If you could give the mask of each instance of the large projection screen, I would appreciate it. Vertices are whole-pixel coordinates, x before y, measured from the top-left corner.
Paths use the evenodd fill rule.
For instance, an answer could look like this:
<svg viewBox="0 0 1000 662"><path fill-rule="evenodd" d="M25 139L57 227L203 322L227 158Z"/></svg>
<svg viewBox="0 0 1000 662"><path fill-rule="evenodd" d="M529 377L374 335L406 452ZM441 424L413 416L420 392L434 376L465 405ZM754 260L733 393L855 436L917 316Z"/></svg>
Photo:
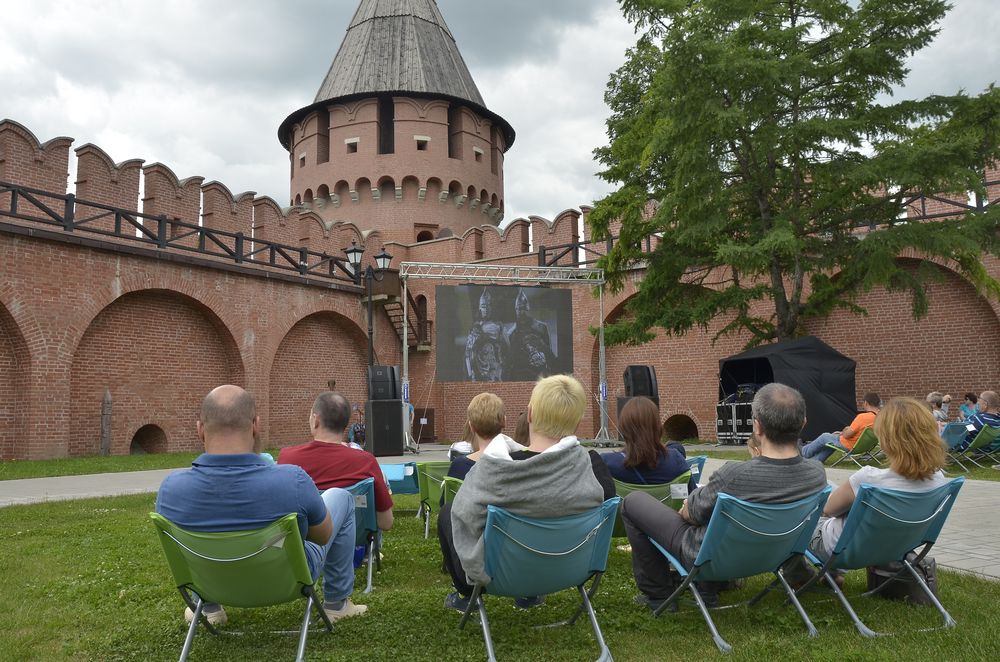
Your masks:
<svg viewBox="0 0 1000 662"><path fill-rule="evenodd" d="M437 346L436 379L441 382L472 381L531 381L553 374L570 374L573 370L572 292L567 289L486 285L440 286L436 287L436 334Z"/></svg>

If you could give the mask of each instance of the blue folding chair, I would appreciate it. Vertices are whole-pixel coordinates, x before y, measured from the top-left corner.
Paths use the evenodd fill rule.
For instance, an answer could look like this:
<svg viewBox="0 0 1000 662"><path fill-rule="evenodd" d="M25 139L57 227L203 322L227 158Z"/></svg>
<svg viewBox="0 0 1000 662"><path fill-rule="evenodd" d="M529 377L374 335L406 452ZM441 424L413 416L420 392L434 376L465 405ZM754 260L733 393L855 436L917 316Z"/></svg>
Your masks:
<svg viewBox="0 0 1000 662"><path fill-rule="evenodd" d="M657 617L686 590L690 590L720 651L729 652L733 649L721 636L694 581L722 582L772 572L776 579L746 603L752 606L778 585L782 586L804 623L811 638L817 635L816 630L784 576L783 568L793 558L804 554L832 488L828 487L813 496L788 504L764 504L747 502L723 493L719 495L698 554L692 568L688 569L650 536L651 543L660 551L683 578L682 584L653 612Z"/></svg>
<svg viewBox="0 0 1000 662"><path fill-rule="evenodd" d="M407 463L385 464L379 465L393 494L419 494L418 476L415 462L405 462Z"/></svg>
<svg viewBox="0 0 1000 662"><path fill-rule="evenodd" d="M697 484L702 484L702 476L707 456L703 455L686 458L691 474L691 479Z"/></svg>
<svg viewBox="0 0 1000 662"><path fill-rule="evenodd" d="M947 454L949 458L961 467L962 471L968 471L968 469L961 461L962 452L959 448L964 444L968 432L966 423L963 421L953 421L946 424L941 433L941 437L945 441L947 448Z"/></svg>
<svg viewBox="0 0 1000 662"><path fill-rule="evenodd" d="M463 629L475 605L478 609L489 660L495 662L496 658L483 594L513 597L530 597L549 594L575 586L579 593L581 604L571 618L554 625L571 625L586 611L600 648L599 662L612 662L612 657L603 638L591 601L599 586L601 577L606 568L613 528L620 497L613 497L594 509L578 514L559 518L537 519L519 516L495 506L488 506L486 525L484 533L485 571L491 579L488 585L477 584L458 626ZM592 579L590 589L584 586Z"/></svg>
<svg viewBox="0 0 1000 662"><path fill-rule="evenodd" d="M351 486L344 488L355 497L356 545L365 545L367 554L367 585L364 593L370 593L373 589L373 561L381 571L380 550L380 538L377 524L374 485L374 478L367 478Z"/></svg>
<svg viewBox="0 0 1000 662"><path fill-rule="evenodd" d="M956 623L926 584L913 565L922 561L936 541L965 479L960 477L936 489L924 492L907 492L875 487L864 483L858 490L841 534L830 558L824 563L810 552L806 555L821 571L819 576L800 588L799 594L821 577L829 585L852 620L859 633L868 637L879 636L862 622L830 574L835 569L847 570L898 562L903 566L896 576L863 595L874 595L908 571L943 617L945 627L954 627ZM923 545L913 562L907 560L907 555Z"/></svg>

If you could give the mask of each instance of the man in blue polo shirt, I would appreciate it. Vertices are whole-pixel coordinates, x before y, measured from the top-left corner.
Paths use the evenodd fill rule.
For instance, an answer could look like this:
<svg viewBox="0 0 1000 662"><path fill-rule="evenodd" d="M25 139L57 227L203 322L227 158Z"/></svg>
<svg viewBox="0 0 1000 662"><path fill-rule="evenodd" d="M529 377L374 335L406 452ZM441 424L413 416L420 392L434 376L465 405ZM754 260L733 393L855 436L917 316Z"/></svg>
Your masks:
<svg viewBox="0 0 1000 662"><path fill-rule="evenodd" d="M328 558L342 559L337 572L327 576L323 587L325 612L333 620L364 614L368 607L355 604L349 599L354 587L353 559L355 536L354 499L346 490L335 488L320 493L306 473L298 466L270 464L256 453L259 421L252 396L237 385L224 385L213 390L203 400L197 431L206 451L192 463L192 468L173 472L161 483L156 502L156 511L178 526L195 531L235 531L261 528L291 512L296 512L312 577L319 577ZM205 615L213 625L226 623L227 617L221 605L205 605ZM190 622L194 614L187 608L185 618Z"/></svg>
<svg viewBox="0 0 1000 662"><path fill-rule="evenodd" d="M965 420L968 430L965 442L959 447L962 449L967 448L982 429L988 426L996 428L1000 427L1000 397L995 391L983 391L978 399L978 412ZM993 447L989 447L985 450L989 450Z"/></svg>

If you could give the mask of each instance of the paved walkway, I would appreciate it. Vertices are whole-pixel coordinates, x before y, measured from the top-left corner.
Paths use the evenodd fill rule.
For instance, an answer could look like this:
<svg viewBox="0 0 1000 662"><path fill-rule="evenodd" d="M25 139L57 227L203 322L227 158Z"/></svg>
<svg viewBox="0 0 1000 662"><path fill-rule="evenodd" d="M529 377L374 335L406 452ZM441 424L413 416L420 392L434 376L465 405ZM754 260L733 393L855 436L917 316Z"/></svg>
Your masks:
<svg viewBox="0 0 1000 662"><path fill-rule="evenodd" d="M939 565L1000 579L1000 482L970 480L965 483L938 542L932 552ZM19 504L29 504L49 501L123 495L155 492L163 478L172 471L168 469L136 472L0 481L0 507ZM446 447L425 448L419 456L390 457L379 458L382 463L421 460L427 461L446 459ZM848 469L826 469L829 480L839 486L853 472ZM706 476L723 464L723 460L709 459L705 468Z"/></svg>

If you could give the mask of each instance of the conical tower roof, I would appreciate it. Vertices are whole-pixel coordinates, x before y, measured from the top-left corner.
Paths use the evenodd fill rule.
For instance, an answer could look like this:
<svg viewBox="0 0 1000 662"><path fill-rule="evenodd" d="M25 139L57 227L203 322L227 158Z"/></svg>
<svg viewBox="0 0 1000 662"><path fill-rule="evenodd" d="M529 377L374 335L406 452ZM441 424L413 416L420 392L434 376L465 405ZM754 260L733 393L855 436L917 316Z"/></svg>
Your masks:
<svg viewBox="0 0 1000 662"><path fill-rule="evenodd" d="M435 0L361 0L341 45L318 91L313 104L290 115L279 128L279 140L287 147L290 126L312 111L335 101L346 101L381 94L441 98L465 104L491 119L504 131L508 148L513 143L514 130L504 119L488 110Z"/></svg>

